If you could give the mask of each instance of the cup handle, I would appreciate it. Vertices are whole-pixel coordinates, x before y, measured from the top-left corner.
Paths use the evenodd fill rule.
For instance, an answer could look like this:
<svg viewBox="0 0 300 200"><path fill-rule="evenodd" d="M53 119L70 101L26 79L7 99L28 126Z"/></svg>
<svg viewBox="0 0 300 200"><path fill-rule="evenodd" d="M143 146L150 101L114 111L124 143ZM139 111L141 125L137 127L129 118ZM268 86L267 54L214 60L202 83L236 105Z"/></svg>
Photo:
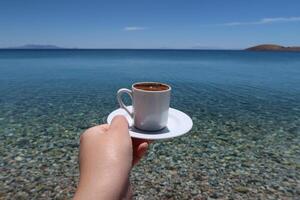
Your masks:
<svg viewBox="0 0 300 200"><path fill-rule="evenodd" d="M132 91L128 89L124 88L120 89L117 92L117 99L120 106L122 108L131 116L132 119L133 117L133 113L132 113L128 110L126 106L123 102L122 100L122 96L124 93L129 95L131 99L132 100L133 100L132 93Z"/></svg>

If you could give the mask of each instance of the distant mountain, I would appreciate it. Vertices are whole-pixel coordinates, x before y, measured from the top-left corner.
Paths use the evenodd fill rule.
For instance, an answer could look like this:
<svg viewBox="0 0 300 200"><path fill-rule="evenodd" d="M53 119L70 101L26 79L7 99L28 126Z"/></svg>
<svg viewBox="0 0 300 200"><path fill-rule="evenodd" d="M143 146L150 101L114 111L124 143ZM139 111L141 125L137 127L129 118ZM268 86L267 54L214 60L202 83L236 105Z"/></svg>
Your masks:
<svg viewBox="0 0 300 200"><path fill-rule="evenodd" d="M26 44L28 45L24 45L15 47L9 47L4 49L62 49L64 48L53 45L48 45L32 44Z"/></svg>
<svg viewBox="0 0 300 200"><path fill-rule="evenodd" d="M264 45L260 45L248 48L245 50L254 51L300 51L300 47L286 47L278 45L270 44L262 44Z"/></svg>

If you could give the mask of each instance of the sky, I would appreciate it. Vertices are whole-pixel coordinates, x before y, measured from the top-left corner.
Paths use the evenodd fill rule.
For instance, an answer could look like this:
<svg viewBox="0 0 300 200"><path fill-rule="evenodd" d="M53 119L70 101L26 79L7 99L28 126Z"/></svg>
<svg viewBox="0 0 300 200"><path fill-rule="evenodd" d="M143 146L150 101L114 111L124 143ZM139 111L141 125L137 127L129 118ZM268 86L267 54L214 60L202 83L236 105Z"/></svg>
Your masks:
<svg viewBox="0 0 300 200"><path fill-rule="evenodd" d="M170 48L239 49L259 44L269 43L290 46L300 46L300 0L167 0L110 0L104 1L96 0L0 0L0 47L18 46L28 44L48 44L71 48Z"/></svg>

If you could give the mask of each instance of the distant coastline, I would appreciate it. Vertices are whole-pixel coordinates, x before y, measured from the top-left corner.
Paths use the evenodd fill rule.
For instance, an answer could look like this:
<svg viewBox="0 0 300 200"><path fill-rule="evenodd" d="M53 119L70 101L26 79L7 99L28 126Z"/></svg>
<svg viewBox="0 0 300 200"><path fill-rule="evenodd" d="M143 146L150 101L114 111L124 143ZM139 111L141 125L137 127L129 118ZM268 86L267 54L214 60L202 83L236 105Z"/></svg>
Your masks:
<svg viewBox="0 0 300 200"><path fill-rule="evenodd" d="M61 47L54 45L48 45L32 44L28 44L26 45L18 46L14 47L10 47L0 48L3 49L26 49L30 50L37 49L68 49L66 48Z"/></svg>
<svg viewBox="0 0 300 200"><path fill-rule="evenodd" d="M251 47L244 49L226 49L222 48L218 49L217 48L213 49L202 48L72 48L62 47L54 45L30 44L25 45L12 47L4 47L0 48L0 50L163 50L161 51L168 50L175 50L173 51L179 50L200 51L219 51L217 50L224 51L245 51L243 50L250 51L271 51L300 52L300 46L296 46L288 47L272 44L264 44Z"/></svg>
<svg viewBox="0 0 300 200"><path fill-rule="evenodd" d="M198 48L194 47L188 48L170 48L166 47L156 48L104 48L75 48L61 47L56 45L52 45L30 44L26 44L26 45L11 47L0 47L0 50L196 50L194 51L201 50L243 50L241 49L234 49L214 48Z"/></svg>
<svg viewBox="0 0 300 200"><path fill-rule="evenodd" d="M287 51L300 52L300 46L288 47L278 45L270 44L264 44L255 46L245 49L245 50L250 51Z"/></svg>

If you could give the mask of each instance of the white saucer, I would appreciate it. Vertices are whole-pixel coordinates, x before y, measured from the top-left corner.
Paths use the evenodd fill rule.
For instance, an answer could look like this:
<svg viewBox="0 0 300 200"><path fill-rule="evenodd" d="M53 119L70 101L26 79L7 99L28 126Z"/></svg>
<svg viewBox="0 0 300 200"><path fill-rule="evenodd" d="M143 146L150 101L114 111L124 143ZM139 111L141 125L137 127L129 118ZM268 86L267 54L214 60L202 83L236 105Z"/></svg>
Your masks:
<svg viewBox="0 0 300 200"><path fill-rule="evenodd" d="M131 137L145 139L154 140L171 138L181 136L187 133L192 129L193 123L190 117L186 114L178 110L171 108L169 108L169 115L167 127L161 130L152 132L150 131L145 131L138 129L133 126L133 120L125 110L121 108L118 109L110 113L107 119L108 124L110 124L115 115L124 115L128 121L130 127L129 128L129 132L131 136ZM128 106L127 108L131 111L132 111L132 106Z"/></svg>

